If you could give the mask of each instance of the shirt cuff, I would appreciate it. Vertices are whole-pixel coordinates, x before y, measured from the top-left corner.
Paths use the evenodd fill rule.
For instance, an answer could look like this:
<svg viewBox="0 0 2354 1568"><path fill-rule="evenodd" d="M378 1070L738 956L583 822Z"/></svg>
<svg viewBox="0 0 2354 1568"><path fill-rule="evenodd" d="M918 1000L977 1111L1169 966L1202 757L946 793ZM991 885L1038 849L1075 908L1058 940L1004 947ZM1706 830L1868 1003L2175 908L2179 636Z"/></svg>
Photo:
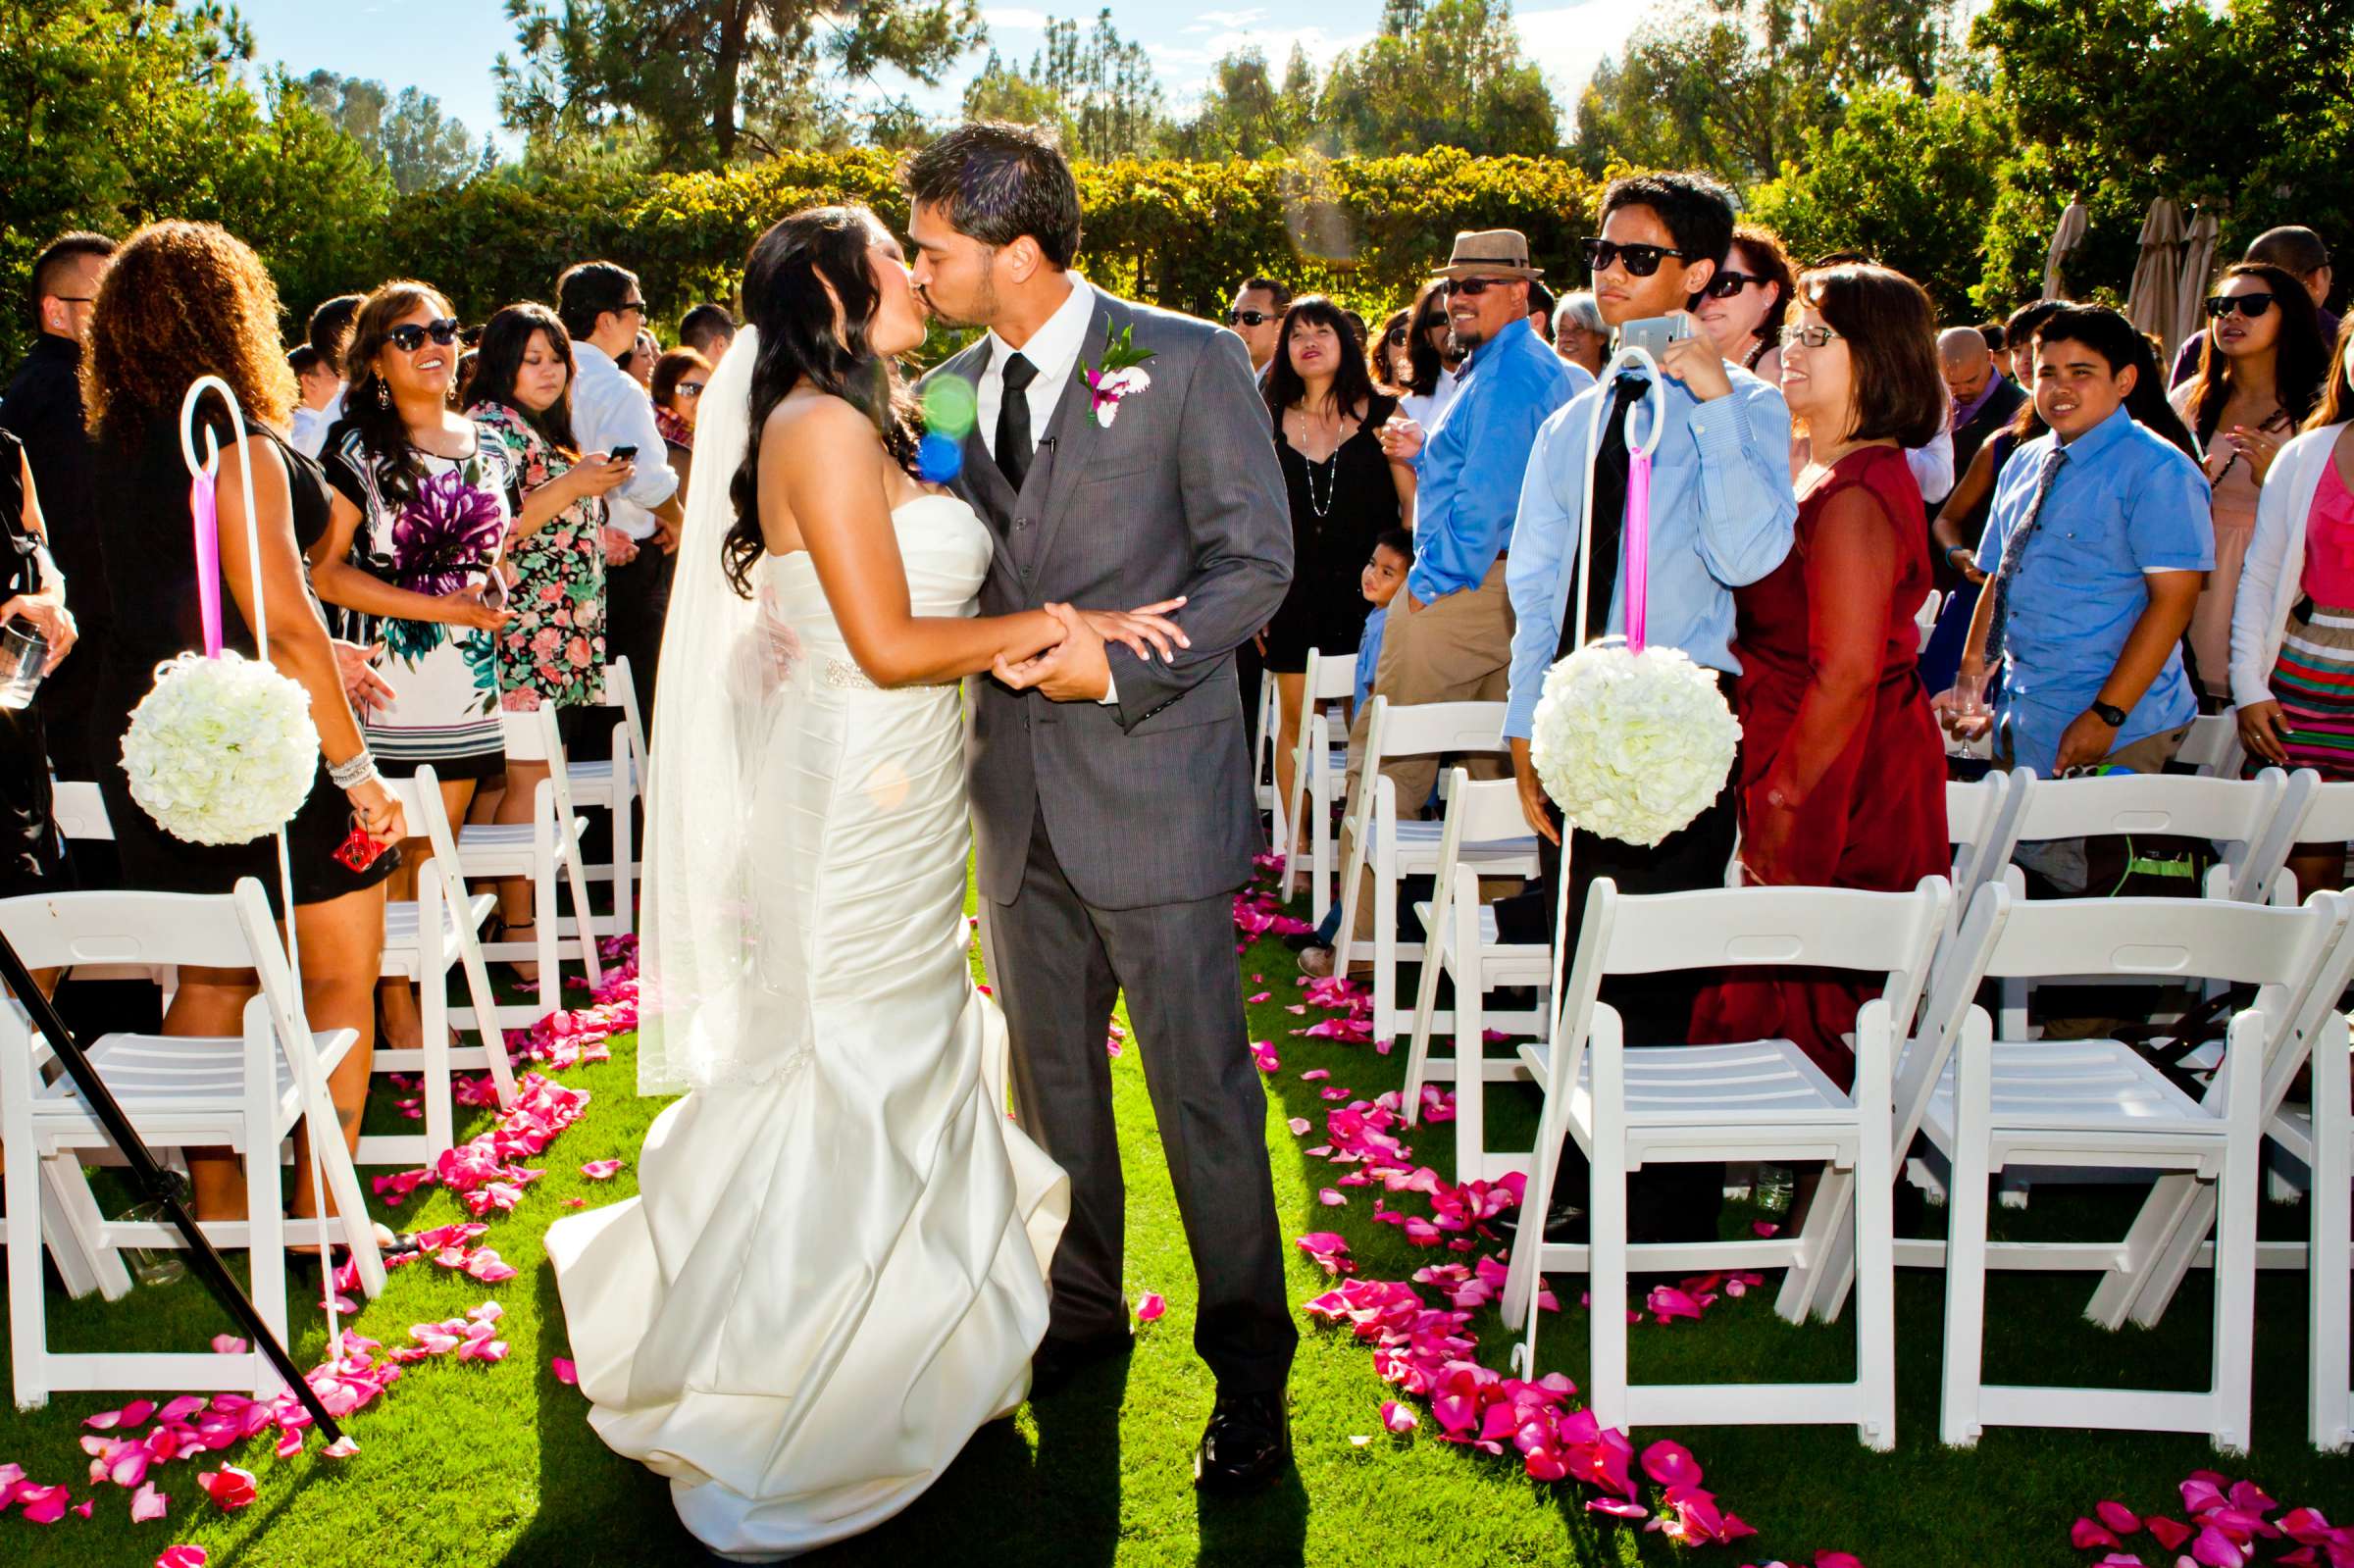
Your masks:
<svg viewBox="0 0 2354 1568"><path fill-rule="evenodd" d="M1116 706L1119 700L1116 685L1116 679L1107 668L1106 677L1106 689L1103 695L1098 699L1100 705Z"/></svg>

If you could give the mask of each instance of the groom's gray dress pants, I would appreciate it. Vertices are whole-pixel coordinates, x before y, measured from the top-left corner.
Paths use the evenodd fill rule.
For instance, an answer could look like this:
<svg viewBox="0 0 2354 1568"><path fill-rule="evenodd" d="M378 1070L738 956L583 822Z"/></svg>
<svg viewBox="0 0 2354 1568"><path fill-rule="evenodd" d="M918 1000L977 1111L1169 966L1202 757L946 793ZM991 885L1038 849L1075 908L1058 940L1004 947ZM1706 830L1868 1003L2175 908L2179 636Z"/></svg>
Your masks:
<svg viewBox="0 0 2354 1568"><path fill-rule="evenodd" d="M1124 1192L1106 1044L1115 996L1123 990L1200 1287L1194 1344L1226 1394L1273 1392L1283 1389L1297 1340L1283 1277L1282 1245L1271 1196L1264 1091L1250 1052L1235 955L1231 896L1123 910L1090 907L1069 885L1039 816L1018 894L1010 904L985 903L985 942L991 978L1013 1032L1012 1080L1020 1125L1070 1174L1072 1212L1050 1269L1050 1336L1081 1339L1125 1329L1129 1312L1123 1290Z"/></svg>

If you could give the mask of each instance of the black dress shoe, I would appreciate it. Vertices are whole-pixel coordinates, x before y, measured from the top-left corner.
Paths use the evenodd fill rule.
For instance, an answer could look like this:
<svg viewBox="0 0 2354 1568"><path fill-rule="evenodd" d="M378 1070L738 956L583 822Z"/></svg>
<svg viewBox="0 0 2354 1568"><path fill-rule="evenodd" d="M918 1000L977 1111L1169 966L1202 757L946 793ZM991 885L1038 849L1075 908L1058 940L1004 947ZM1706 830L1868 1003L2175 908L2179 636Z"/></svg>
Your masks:
<svg viewBox="0 0 2354 1568"><path fill-rule="evenodd" d="M1127 1353L1133 1345L1133 1335L1124 1327L1082 1338L1049 1335L1044 1338L1032 1361L1032 1395L1049 1394L1058 1391L1085 1367Z"/></svg>
<svg viewBox="0 0 2354 1568"><path fill-rule="evenodd" d="M1291 1446L1286 1396L1280 1392L1219 1396L1195 1456L1196 1487L1210 1492L1237 1492L1260 1489L1274 1480L1290 1462Z"/></svg>

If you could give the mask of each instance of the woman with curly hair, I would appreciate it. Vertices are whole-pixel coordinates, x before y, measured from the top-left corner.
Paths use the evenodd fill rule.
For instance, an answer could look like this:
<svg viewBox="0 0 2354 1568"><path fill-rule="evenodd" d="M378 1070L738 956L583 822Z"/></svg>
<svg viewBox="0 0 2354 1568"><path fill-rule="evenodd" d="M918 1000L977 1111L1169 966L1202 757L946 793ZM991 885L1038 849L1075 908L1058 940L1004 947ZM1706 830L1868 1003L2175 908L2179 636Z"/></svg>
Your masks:
<svg viewBox="0 0 2354 1568"><path fill-rule="evenodd" d="M353 1029L359 1039L329 1079L346 1141L355 1147L370 1076L375 1032L372 993L381 963L385 882L400 862L392 852L356 871L334 856L355 824L382 843L402 837L402 810L376 774L322 615L305 580L303 552L328 532L329 491L317 465L292 449L283 433L297 385L278 343L279 295L257 256L213 224L168 222L145 227L123 247L100 291L82 373L83 395L101 459L96 465L99 530L106 555L140 569L114 574L110 585L117 621L107 647L96 733L121 738L159 663L203 647L188 477L179 436L182 395L198 377L217 374L234 390L249 429L241 445L216 400L206 408L222 449L218 476L220 575L228 592L224 641L250 657L256 594L267 604L271 663L306 688L323 754L309 796L286 830L307 1014L318 1029ZM219 894L254 876L278 908L281 892L272 841L206 847L170 836L132 800L122 769L103 768L101 781L127 887ZM163 1028L174 1037L234 1036L258 985L252 972L183 969ZM198 1214L211 1220L243 1218L246 1189L235 1158L191 1158ZM297 1149L293 1213L318 1214L308 1159ZM261 552L249 552L243 480L250 471Z"/></svg>
<svg viewBox="0 0 2354 1568"><path fill-rule="evenodd" d="M354 640L384 645L391 701L365 721L369 743L390 775L409 776L421 762L434 766L450 821L463 822L477 785L505 772L497 634L512 618L498 571L512 520L515 468L504 445L446 404L460 351L459 327L443 297L424 283L398 279L379 286L360 307L344 361L350 378L344 416L329 432L322 462L334 493L329 527L310 553L319 597L345 610ZM383 991L387 1036L396 1046L415 1047L420 1026L408 985L387 981ZM406 896L431 846L416 838L394 897Z"/></svg>
<svg viewBox="0 0 2354 1568"><path fill-rule="evenodd" d="M575 371L570 337L552 309L527 302L502 308L484 327L468 414L486 437L503 446L518 476L512 547L505 563L514 617L498 633L498 679L505 721L505 780L491 821L502 824L529 823L537 785L550 770L537 725L526 721L543 704L572 709L601 702L606 659L605 495L633 478L634 464L602 452L580 454L572 427L571 386ZM533 928L529 885L515 878L499 885L503 919L511 938ZM536 982L536 966L518 964L517 974Z"/></svg>

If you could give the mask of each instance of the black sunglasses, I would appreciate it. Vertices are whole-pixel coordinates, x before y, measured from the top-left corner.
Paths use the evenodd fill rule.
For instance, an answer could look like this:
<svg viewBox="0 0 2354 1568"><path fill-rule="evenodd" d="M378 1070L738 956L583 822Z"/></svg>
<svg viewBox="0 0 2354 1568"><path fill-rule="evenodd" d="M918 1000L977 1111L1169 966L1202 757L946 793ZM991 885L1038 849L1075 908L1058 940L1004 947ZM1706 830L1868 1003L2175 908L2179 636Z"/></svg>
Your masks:
<svg viewBox="0 0 2354 1568"><path fill-rule="evenodd" d="M1390 329L1385 335L1385 340L1388 345L1394 347L1406 346L1409 339L1408 329L1402 326Z"/></svg>
<svg viewBox="0 0 2354 1568"><path fill-rule="evenodd" d="M1766 285L1773 280L1762 275L1748 275L1731 271L1723 271L1714 276L1705 291L1706 296L1716 299L1730 299L1748 285Z"/></svg>
<svg viewBox="0 0 2354 1568"><path fill-rule="evenodd" d="M405 353L414 353L421 349L429 337L437 345L447 346L456 341L462 327L456 320L443 318L422 325L411 323L396 326L386 331L386 339L392 346Z"/></svg>
<svg viewBox="0 0 2354 1568"><path fill-rule="evenodd" d="M1607 271L1615 263L1622 265L1630 277L1647 278L1656 274L1664 258L1671 256L1688 260L1700 259L1679 249L1644 243L1619 243L1597 237L1588 237L1582 241L1583 251L1592 272L1597 275Z"/></svg>
<svg viewBox="0 0 2354 1568"><path fill-rule="evenodd" d="M2211 318L2219 320L2228 317L2235 309L2249 320L2260 319L2271 309L2277 297L2273 292L2251 292L2233 296L2217 295L2208 297L2205 302L2206 314Z"/></svg>
<svg viewBox="0 0 2354 1568"><path fill-rule="evenodd" d="M1493 287L1499 287L1517 280L1511 278L1480 277L1444 279L1443 287L1450 296L1478 297Z"/></svg>
<svg viewBox="0 0 2354 1568"><path fill-rule="evenodd" d="M1230 310L1227 317L1229 325L1247 325L1254 328L1276 318L1273 314L1256 310Z"/></svg>

